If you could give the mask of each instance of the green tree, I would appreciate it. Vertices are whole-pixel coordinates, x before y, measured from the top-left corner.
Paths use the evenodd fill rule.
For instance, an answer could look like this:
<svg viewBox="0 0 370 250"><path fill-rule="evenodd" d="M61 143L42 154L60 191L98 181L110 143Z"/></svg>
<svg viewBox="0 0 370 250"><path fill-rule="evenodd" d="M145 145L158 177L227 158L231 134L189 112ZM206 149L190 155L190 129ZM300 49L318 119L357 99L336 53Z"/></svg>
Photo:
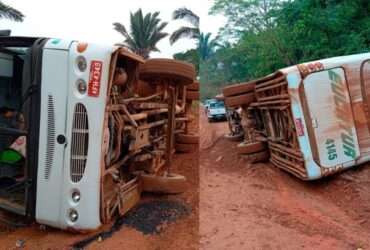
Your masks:
<svg viewBox="0 0 370 250"><path fill-rule="evenodd" d="M199 40L200 33L199 24L199 16L194 13L190 10L186 8L182 8L175 10L173 14L173 20L186 20L192 25L191 27L187 26L183 26L178 29L171 34L170 39L170 43L173 44L182 38L188 38L192 39Z"/></svg>
<svg viewBox="0 0 370 250"><path fill-rule="evenodd" d="M168 35L168 33L163 32L164 28L167 26L168 22L163 22L158 17L160 12L148 13L144 16L140 8L136 13L130 13L130 31L128 32L125 26L117 22L113 24L115 30L125 37L124 43L128 48L145 58L149 58L150 53L154 51L160 51L157 47L157 43Z"/></svg>
<svg viewBox="0 0 370 250"><path fill-rule="evenodd" d="M194 64L198 72L200 67L199 65L210 59L214 54L219 45L216 41L216 39L210 39L211 35L211 33L206 33L208 34L201 33L199 37L199 39L197 43L197 49L192 49L188 50L185 52L176 53L174 56L175 59L180 60L186 61L190 63Z"/></svg>
<svg viewBox="0 0 370 250"><path fill-rule="evenodd" d="M0 2L0 18L4 18L9 19L11 20L20 22L24 20L24 15L18 10L10 6L5 4L1 1Z"/></svg>
<svg viewBox="0 0 370 250"><path fill-rule="evenodd" d="M219 45L217 42L217 38L211 39L211 33L206 33L206 34L202 32L200 34L198 42L199 54L201 60L208 60L215 51L216 49Z"/></svg>
<svg viewBox="0 0 370 250"><path fill-rule="evenodd" d="M196 67L197 72L199 72L199 53L197 49L191 49L184 52L180 52L173 55L174 59L179 60L185 61L192 64Z"/></svg>
<svg viewBox="0 0 370 250"><path fill-rule="evenodd" d="M218 44L217 45L216 39L211 39L211 33L206 33L200 32L199 25L199 16L194 13L190 10L186 8L181 8L174 11L173 16L173 20L186 20L190 22L194 27L189 27L185 26L181 27L172 33L170 37L170 43L173 44L182 38L188 38L196 40L199 51L200 59L205 60L209 58L212 54L216 48Z"/></svg>
<svg viewBox="0 0 370 250"><path fill-rule="evenodd" d="M209 86L209 92L205 95L213 95L214 88L218 90L224 85L229 83L246 81L266 75L284 67L308 61L337 56L366 52L370 51L370 2L366 0L287 0L283 1L221 0L215 0L215 5L211 8L211 13L222 13L229 19L225 29L229 26L235 39L231 39L235 42L219 48L214 55L201 69L207 70L207 74L201 72L202 86ZM230 33L221 32L219 40L224 41L230 40Z"/></svg>
<svg viewBox="0 0 370 250"><path fill-rule="evenodd" d="M210 14L222 14L226 17L228 21L225 27L221 29L222 33L226 36L230 36L238 38L246 31L252 32L256 33L273 27L275 22L273 11L277 9L281 6L282 0L215 0L213 5L210 11Z"/></svg>
<svg viewBox="0 0 370 250"><path fill-rule="evenodd" d="M280 30L280 34L282 42L288 50L289 47L292 60L292 64L307 61L336 56L358 53L369 51L370 45L370 5L369 1L359 0L352 1L348 0L324 1L314 0L290 1L284 4L282 9L276 14L277 25Z"/></svg>

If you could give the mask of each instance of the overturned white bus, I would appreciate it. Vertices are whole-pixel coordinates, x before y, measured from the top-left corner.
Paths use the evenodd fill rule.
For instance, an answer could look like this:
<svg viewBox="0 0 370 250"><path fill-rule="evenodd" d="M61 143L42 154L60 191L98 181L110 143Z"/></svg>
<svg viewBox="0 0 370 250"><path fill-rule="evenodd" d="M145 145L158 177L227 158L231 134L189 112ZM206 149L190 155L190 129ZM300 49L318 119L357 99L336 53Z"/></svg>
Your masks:
<svg viewBox="0 0 370 250"><path fill-rule="evenodd" d="M175 133L186 135L188 118L184 115L186 96L186 85L194 82L195 71L193 66L179 61L162 59L144 61L141 57L119 46L104 46L59 39L20 37L0 37L0 208L34 219L40 223L63 229L84 230L95 229L112 218L116 214L124 214L138 201L143 187L143 179L138 177L145 175L151 182L157 177L165 180L168 184L181 182L185 179L169 172L170 156L174 150L173 138ZM139 69L143 64L143 78L146 82L140 81Z"/></svg>
<svg viewBox="0 0 370 250"><path fill-rule="evenodd" d="M229 86L224 89L225 103L236 104L243 108L243 121L245 133L245 141L238 146L239 153L257 157L255 159L268 160L276 166L285 170L304 180L311 180L318 179L361 164L370 161L370 128L369 111L370 67L370 53L330 58L298 65L282 69L266 77L242 84Z"/></svg>

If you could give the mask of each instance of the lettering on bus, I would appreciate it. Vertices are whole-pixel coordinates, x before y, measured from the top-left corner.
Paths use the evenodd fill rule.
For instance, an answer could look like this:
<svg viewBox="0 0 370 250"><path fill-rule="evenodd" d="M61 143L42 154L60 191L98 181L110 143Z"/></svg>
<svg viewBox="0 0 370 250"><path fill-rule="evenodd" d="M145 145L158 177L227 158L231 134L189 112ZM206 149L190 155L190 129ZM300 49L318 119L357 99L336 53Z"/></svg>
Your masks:
<svg viewBox="0 0 370 250"><path fill-rule="evenodd" d="M101 78L102 72L102 68L103 64L102 61L98 61L95 60L91 61L90 71L88 89L88 96L94 97L98 97L100 93Z"/></svg>
<svg viewBox="0 0 370 250"><path fill-rule="evenodd" d="M329 76L331 83L331 89L334 95L335 109L336 114L339 119L339 125L340 129L342 146L344 151L345 155L354 159L356 158L355 139L352 128L352 124L350 121L352 114L350 104L347 100L346 95L346 87L341 76L332 70L328 70Z"/></svg>
<svg viewBox="0 0 370 250"><path fill-rule="evenodd" d="M326 144L325 142L328 156L328 158L330 161L334 160L338 157L336 148L335 141L332 139L327 139Z"/></svg>

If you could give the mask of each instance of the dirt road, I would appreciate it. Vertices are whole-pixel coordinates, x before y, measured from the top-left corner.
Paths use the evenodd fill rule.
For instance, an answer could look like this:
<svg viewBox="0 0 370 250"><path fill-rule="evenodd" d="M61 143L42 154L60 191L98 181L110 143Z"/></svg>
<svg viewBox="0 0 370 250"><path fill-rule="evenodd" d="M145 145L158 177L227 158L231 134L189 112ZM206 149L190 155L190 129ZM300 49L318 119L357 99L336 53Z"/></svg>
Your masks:
<svg viewBox="0 0 370 250"><path fill-rule="evenodd" d="M251 249L347 249L370 249L370 166L362 166L356 169L317 182L304 182L268 164L259 164L251 165L237 155L235 151L236 143L227 140L222 137L227 131L227 123L208 123L201 111L200 130L201 137L200 160L200 221L201 249L226 249L230 250Z"/></svg>
<svg viewBox="0 0 370 250"><path fill-rule="evenodd" d="M187 191L181 195L165 196L144 195L141 204L154 201L174 201L184 205L188 209L188 213L177 220L169 223L164 223L158 226L161 233L145 234L141 231L126 225L116 232L110 237L104 240L95 240L83 249L90 250L119 250L123 249L136 250L165 250L169 249L188 250L194 250L199 249L199 213L198 209L199 201L199 175L198 166L199 152L196 148L195 152L187 154L176 154L174 158L174 162L172 170L187 177L189 183ZM100 231L89 234L76 234L50 228L40 228L40 225L35 224L14 229L0 222L0 250L8 250L17 249L16 244L17 240L23 240L25 243L22 249L33 250L58 250L71 249L73 244L109 229L111 225L104 226ZM138 218L136 224L144 228L151 222L148 220ZM198 122L197 115L195 115L196 119L192 124L190 130L194 132L198 130ZM163 216L171 216L164 207ZM150 218L150 211L145 215ZM199 108L195 107L196 113ZM1 211L0 215L3 215Z"/></svg>

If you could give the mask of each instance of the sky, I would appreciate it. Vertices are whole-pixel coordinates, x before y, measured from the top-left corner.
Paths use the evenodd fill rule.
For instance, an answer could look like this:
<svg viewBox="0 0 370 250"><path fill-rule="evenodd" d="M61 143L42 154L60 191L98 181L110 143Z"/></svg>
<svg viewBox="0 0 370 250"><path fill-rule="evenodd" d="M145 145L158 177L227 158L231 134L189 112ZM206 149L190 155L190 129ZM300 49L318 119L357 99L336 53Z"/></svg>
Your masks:
<svg viewBox="0 0 370 250"><path fill-rule="evenodd" d="M87 0L65 0L61 1L51 0L3 0L3 2L21 11L26 17L24 21L20 23L9 21L4 19L0 21L0 29L12 29L12 35L27 36L39 36L57 38L61 38L105 44L113 44L124 41L123 36L114 30L112 23L119 22L129 28L129 18L130 12L134 12L141 7L144 13L151 12L160 11L160 18L169 23L164 31L171 34L171 33L178 28L184 25L191 25L183 21L172 21L172 13L175 9L183 7L188 8L201 17L201 31L206 32L210 32L216 35L219 28L223 26L226 19L222 16L208 16L209 7L211 7L214 0L136 0L132 1L124 0L119 1L115 0L91 1ZM196 46L194 41L187 39L183 39L171 46L168 38L165 38L158 43L158 47L161 52L152 53L150 57L164 57L171 58L173 54L185 51Z"/></svg>

